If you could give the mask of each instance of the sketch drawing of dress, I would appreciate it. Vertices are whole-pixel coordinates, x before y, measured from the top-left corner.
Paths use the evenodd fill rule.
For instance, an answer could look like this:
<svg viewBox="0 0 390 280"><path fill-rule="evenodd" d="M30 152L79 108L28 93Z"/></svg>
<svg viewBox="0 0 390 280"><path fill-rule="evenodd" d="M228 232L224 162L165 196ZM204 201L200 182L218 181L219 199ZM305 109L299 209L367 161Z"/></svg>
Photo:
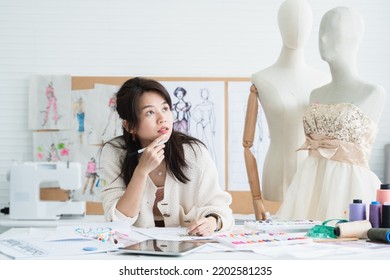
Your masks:
<svg viewBox="0 0 390 280"><path fill-rule="evenodd" d="M173 112L175 116L173 127L175 131L181 132L185 134L190 135L190 115L191 103L184 100L184 98L187 92L184 88L180 87L177 87L174 92L174 95L178 98L177 102L173 104L172 109Z"/></svg>
<svg viewBox="0 0 390 280"><path fill-rule="evenodd" d="M79 140L82 145L83 141L83 135L85 131L85 103L82 97L79 97L78 100L73 103L73 107L74 115L76 116L78 125L78 129L77 130L79 134Z"/></svg>
<svg viewBox="0 0 390 280"><path fill-rule="evenodd" d="M47 99L47 103L46 110L43 112L45 113L43 122L42 127L46 126L47 123L49 118L49 114L52 109L53 115L52 119L53 118L55 125L56 125L60 117L58 114L57 109L57 99L54 92L55 91L52 83L51 81L47 87L46 86L46 90L45 94Z"/></svg>
<svg viewBox="0 0 390 280"><path fill-rule="evenodd" d="M309 154L297 171L288 189L277 215L279 219L314 219L323 221L327 219L338 218L348 219L348 208L353 199L362 199L367 206L376 196L376 191L380 185L380 179L369 169L368 162L377 131L377 124L371 119L358 107L350 103L328 104L313 103L307 108L303 119L306 141L300 150L308 150Z"/></svg>
<svg viewBox="0 0 390 280"><path fill-rule="evenodd" d="M116 136L117 128L117 124L119 117L119 116L116 110L117 108L117 102L116 93L113 93L111 97L110 97L108 101L109 113L106 125L102 134L103 137L107 132L107 131L110 126L110 124L113 128L114 129L113 136ZM112 119L114 119L114 124L112 124Z"/></svg>
<svg viewBox="0 0 390 280"><path fill-rule="evenodd" d="M196 129L197 135L196 137L200 139L206 146L208 148L212 158L216 163L217 158L215 154L215 150L214 141L216 130L216 118L214 108L214 103L209 100L209 93L207 89L202 89L201 94L202 102L196 105L192 112L192 117L196 124Z"/></svg>

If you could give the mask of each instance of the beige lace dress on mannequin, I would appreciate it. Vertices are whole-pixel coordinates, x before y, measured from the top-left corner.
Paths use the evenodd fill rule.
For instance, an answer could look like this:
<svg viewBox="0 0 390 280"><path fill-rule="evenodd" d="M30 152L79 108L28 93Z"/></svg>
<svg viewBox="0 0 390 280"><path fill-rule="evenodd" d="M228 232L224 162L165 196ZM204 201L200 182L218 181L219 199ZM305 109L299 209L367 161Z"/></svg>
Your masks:
<svg viewBox="0 0 390 280"><path fill-rule="evenodd" d="M377 124L355 105L349 103L329 104L312 103L305 112L303 121L306 138L306 142L299 150L309 150L309 155L297 171L293 179L280 209L276 215L281 219L310 219L323 220L337 218L348 219L348 208L353 199L362 199L367 206L375 198L376 190L380 184L378 177L369 169L368 162L372 146L374 142L377 130Z"/></svg>

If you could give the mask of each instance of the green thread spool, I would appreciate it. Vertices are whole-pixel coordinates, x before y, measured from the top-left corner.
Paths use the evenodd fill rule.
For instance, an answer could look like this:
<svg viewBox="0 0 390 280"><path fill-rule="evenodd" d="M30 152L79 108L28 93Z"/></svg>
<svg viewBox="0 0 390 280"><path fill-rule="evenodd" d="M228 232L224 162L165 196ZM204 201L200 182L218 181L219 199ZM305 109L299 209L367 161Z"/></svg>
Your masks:
<svg viewBox="0 0 390 280"><path fill-rule="evenodd" d="M372 228L368 230L367 235L370 240L376 242L381 242L390 243L390 228Z"/></svg>

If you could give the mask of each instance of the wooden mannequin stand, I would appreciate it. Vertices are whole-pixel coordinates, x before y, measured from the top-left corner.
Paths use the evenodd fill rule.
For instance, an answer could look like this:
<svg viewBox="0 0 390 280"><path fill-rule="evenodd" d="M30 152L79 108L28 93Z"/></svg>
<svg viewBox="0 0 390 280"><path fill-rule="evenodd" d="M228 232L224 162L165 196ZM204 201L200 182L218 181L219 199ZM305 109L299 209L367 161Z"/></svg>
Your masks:
<svg viewBox="0 0 390 280"><path fill-rule="evenodd" d="M256 88L253 84L250 89L250 94L248 100L244 131L243 142L245 163L251 192L256 220L267 220L264 204L261 193L260 186L260 182L259 178L257 165L256 160L253 154L250 149L253 145L256 124L258 111L258 93Z"/></svg>

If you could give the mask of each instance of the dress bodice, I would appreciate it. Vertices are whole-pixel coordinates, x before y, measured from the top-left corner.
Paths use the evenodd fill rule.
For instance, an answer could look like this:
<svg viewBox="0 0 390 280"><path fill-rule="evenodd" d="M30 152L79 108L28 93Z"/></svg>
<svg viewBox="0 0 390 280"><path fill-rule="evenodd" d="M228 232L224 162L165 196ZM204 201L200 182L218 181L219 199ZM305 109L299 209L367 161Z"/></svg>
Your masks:
<svg viewBox="0 0 390 280"><path fill-rule="evenodd" d="M358 107L350 103L325 104L313 103L307 109L304 114L303 123L307 141L301 149L305 149L318 152L322 156L331 159L353 163L367 166L370 152L376 136L377 126L375 122L371 119Z"/></svg>
<svg viewBox="0 0 390 280"><path fill-rule="evenodd" d="M343 141L350 142L363 145L367 144L371 145L375 139L377 128L376 123L372 120L358 107L350 103L324 104L312 103L305 112L303 121L304 125L304 130L306 135L317 134L326 136L332 139L337 139Z"/></svg>

